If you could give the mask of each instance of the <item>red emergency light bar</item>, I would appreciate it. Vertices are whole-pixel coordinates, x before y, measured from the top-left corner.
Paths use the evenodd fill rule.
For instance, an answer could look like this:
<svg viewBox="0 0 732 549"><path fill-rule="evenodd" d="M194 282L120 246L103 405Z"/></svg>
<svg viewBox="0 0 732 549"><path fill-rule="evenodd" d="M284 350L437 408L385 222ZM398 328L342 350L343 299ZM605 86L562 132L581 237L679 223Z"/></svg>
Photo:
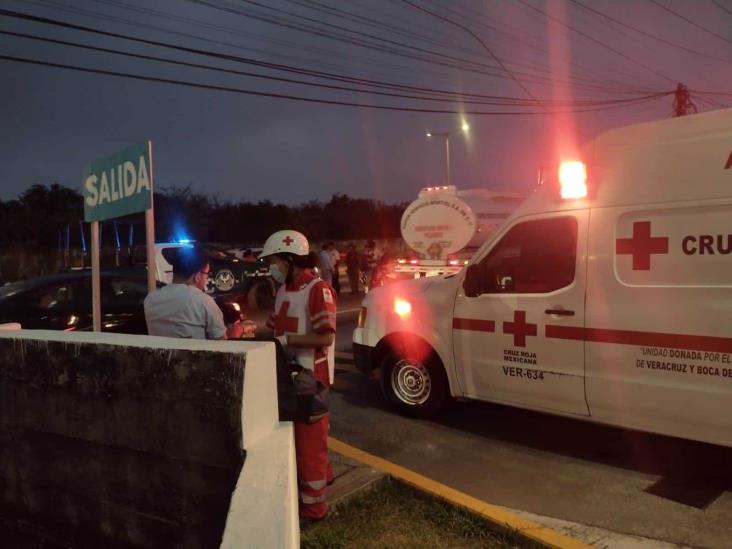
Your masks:
<svg viewBox="0 0 732 549"><path fill-rule="evenodd" d="M564 161L559 165L558 176L560 186L560 196L564 199L577 199L586 197L588 193L587 182L587 171L586 166L582 161Z"/></svg>

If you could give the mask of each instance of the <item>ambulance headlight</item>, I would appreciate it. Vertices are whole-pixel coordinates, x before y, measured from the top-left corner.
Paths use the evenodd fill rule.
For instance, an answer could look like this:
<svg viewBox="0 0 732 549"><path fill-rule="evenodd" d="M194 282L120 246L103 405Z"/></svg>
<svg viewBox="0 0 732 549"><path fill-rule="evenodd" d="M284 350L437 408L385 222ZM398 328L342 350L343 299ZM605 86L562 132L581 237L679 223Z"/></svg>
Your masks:
<svg viewBox="0 0 732 549"><path fill-rule="evenodd" d="M412 310L412 306L410 302L404 299L400 298L396 298L394 301L394 311L402 320L411 315Z"/></svg>
<svg viewBox="0 0 732 549"><path fill-rule="evenodd" d="M586 197L588 193L587 184L587 172L586 165L580 161L565 161L560 164L559 168L558 177L560 185L561 199L577 199Z"/></svg>

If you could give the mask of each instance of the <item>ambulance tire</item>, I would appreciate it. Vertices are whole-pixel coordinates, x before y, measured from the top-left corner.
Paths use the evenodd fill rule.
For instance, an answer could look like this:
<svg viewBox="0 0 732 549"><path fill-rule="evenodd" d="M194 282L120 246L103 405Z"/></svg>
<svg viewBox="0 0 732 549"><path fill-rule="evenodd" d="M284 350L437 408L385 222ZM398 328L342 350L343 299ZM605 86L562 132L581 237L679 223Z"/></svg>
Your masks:
<svg viewBox="0 0 732 549"><path fill-rule="evenodd" d="M448 399L448 385L445 372L440 360L432 351L426 358L418 359L414 356L423 353L412 353L394 350L390 350L384 357L381 363L381 375L380 382L382 394L389 405L401 414L411 417L420 418L429 418L434 416L443 409Z"/></svg>

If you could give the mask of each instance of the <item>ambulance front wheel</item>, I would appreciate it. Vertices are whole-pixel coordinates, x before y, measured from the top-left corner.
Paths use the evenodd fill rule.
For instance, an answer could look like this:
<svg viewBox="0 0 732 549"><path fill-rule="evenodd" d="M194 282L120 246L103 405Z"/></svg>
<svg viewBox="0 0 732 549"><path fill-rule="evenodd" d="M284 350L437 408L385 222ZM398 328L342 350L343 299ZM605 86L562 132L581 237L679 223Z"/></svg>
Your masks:
<svg viewBox="0 0 732 549"><path fill-rule="evenodd" d="M408 416L422 418L432 417L444 407L447 396L447 382L444 370L438 359L432 354L426 357L416 357L421 353L405 353L397 351L390 351L384 358L381 369L381 389L386 401L400 413Z"/></svg>

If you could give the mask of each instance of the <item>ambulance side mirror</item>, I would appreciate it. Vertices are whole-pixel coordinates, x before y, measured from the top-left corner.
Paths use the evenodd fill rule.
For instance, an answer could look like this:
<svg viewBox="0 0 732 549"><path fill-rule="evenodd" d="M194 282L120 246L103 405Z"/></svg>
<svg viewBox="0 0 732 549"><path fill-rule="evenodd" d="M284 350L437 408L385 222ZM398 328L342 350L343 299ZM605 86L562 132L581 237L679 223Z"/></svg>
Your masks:
<svg viewBox="0 0 732 549"><path fill-rule="evenodd" d="M476 297L481 294L480 273L479 266L476 264L472 264L467 267L465 278L463 282L463 288L466 297Z"/></svg>

